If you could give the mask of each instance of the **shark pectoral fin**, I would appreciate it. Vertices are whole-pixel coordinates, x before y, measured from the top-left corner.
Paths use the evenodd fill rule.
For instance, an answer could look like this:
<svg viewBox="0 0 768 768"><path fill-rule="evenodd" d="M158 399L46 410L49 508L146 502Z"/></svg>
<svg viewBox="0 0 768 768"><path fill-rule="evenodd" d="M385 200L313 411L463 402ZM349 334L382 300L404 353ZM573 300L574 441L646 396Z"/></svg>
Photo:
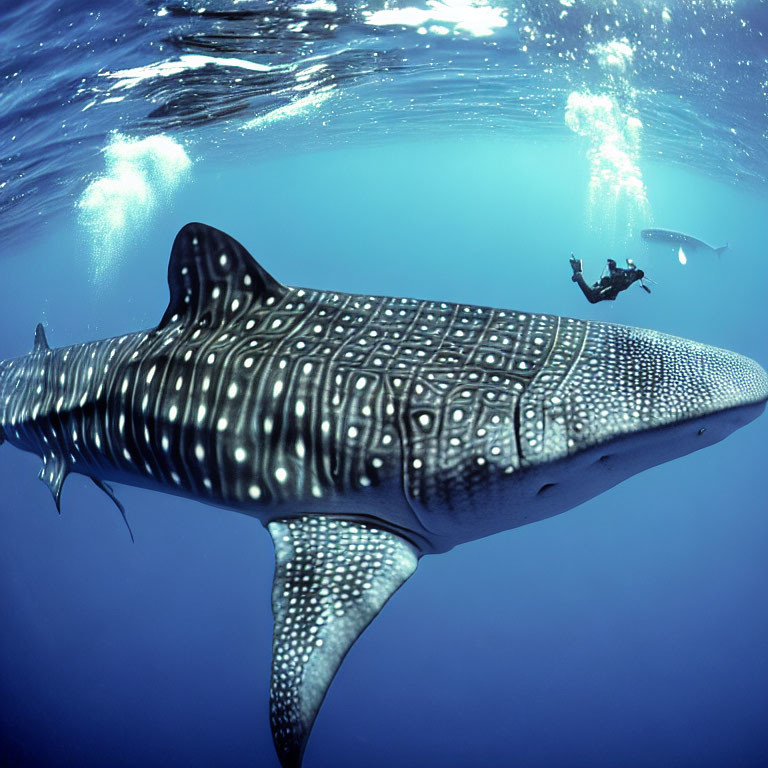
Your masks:
<svg viewBox="0 0 768 768"><path fill-rule="evenodd" d="M68 473L68 469L65 462L57 456L50 455L45 457L43 465L38 476L40 480L46 484L51 492L58 512L61 512L60 506L61 492L64 481Z"/></svg>
<svg viewBox="0 0 768 768"><path fill-rule="evenodd" d="M170 301L158 328L162 329L174 322L186 324L201 323L216 327L253 307L283 297L288 289L262 268L241 244L221 231L200 223L189 223L178 232L172 248L168 270Z"/></svg>
<svg viewBox="0 0 768 768"><path fill-rule="evenodd" d="M268 529L274 542L276 561L272 598L274 622L270 701L272 736L283 768L300 767L309 734L328 687L348 650L392 595L416 571L418 550L396 534L361 523L314 516L269 522Z"/></svg>
<svg viewBox="0 0 768 768"><path fill-rule="evenodd" d="M35 330L33 348L33 352L46 351L50 349L42 323L38 323Z"/></svg>

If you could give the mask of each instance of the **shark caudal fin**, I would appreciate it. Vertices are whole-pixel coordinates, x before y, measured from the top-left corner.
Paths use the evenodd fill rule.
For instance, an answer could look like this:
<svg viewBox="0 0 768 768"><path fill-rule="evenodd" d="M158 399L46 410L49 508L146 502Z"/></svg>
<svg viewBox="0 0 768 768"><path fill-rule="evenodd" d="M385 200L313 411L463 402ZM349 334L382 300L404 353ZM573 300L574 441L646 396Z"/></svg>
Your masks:
<svg viewBox="0 0 768 768"><path fill-rule="evenodd" d="M728 249L729 246L726 243L726 245L714 249L714 250L718 257L720 257L724 251Z"/></svg>
<svg viewBox="0 0 768 768"><path fill-rule="evenodd" d="M417 549L396 534L367 525L323 516L272 521L267 525L275 547L276 562L272 598L274 622L270 699L270 715L273 740L283 768L299 768L311 729L330 683L348 650L393 594L415 571L418 559Z"/></svg>

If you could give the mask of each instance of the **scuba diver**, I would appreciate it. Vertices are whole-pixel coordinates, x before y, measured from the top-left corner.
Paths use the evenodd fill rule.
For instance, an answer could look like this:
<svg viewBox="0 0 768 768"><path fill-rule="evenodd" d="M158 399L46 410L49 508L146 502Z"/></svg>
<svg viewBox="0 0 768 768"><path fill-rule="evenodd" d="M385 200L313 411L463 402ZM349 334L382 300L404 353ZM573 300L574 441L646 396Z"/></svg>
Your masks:
<svg viewBox="0 0 768 768"><path fill-rule="evenodd" d="M635 282L639 281L642 288L650 295L651 291L644 283L645 274L643 270L637 268L632 259L627 259L627 268L618 268L614 259L607 259L608 274L603 274L598 282L594 283L591 287L587 284L583 276L581 259L576 259L572 253L569 261L573 271L572 281L577 283L587 299L592 304L607 300L615 300L620 292L624 291Z"/></svg>

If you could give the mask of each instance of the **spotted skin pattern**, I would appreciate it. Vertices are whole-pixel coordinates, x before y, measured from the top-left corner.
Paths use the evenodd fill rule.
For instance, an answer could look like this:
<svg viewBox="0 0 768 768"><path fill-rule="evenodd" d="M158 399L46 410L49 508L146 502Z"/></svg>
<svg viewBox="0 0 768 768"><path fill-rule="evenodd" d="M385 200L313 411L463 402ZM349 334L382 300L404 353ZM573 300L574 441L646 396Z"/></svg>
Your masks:
<svg viewBox="0 0 768 768"><path fill-rule="evenodd" d="M377 614L392 594L417 568L417 552L396 535L367 525L317 516L269 523L269 530L275 545L277 563L272 598L274 621L270 717L276 746L282 765L298 765L311 727L331 679L350 646ZM324 557L329 548L337 555ZM302 744L300 752L294 747Z"/></svg>
<svg viewBox="0 0 768 768"><path fill-rule="evenodd" d="M553 316L431 301L357 295L282 286L228 235L201 224L189 224L176 237L169 265L170 302L156 329L52 350L39 326L31 354L0 363L0 438L42 456L41 476L59 505L63 482L70 471L90 476L111 495L104 481L114 480L190 497L254 515L267 525L276 547L275 622L271 707L274 742L283 766L299 765L316 712L344 654L394 591L408 578L421 554L446 551L457 544L562 512L641 470L715 441L755 416L768 396L768 377L759 365L739 355L651 331ZM592 462L591 453L624 455L616 470L603 463L573 483L574 466ZM702 437L713 418L722 413L735 415Z"/></svg>

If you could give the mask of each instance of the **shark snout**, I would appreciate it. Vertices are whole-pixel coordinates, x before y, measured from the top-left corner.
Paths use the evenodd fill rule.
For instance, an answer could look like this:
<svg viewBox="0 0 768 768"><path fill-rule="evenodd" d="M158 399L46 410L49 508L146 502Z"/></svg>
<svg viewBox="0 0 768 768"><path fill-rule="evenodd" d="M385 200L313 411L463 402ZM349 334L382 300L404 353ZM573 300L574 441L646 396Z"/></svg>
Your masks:
<svg viewBox="0 0 768 768"><path fill-rule="evenodd" d="M768 375L761 365L746 356L724 349L654 332L631 329L636 337L628 342L647 347L651 357L645 367L647 386L657 391L656 416L663 420L670 418L677 421L765 403L768 398Z"/></svg>
<svg viewBox="0 0 768 768"><path fill-rule="evenodd" d="M585 346L571 381L571 393L575 416L569 442L570 449L579 449L619 436L673 425L734 410L744 411L736 420L744 424L759 415L768 399L768 374L757 362L737 353L653 331L621 326L595 324L589 331Z"/></svg>
<svg viewBox="0 0 768 768"><path fill-rule="evenodd" d="M713 428L712 440L716 441L751 422L764 412L768 398L768 375L761 365L748 357L723 349L708 347L706 356L707 364L701 375L703 382L708 386L709 398L703 401L702 421L707 423L707 428Z"/></svg>
<svg viewBox="0 0 768 768"><path fill-rule="evenodd" d="M708 348L714 351L717 361L717 370L714 375L718 385L717 391L725 398L726 404L731 401L736 401L737 405L752 405L765 404L768 399L768 374L760 364L750 358L730 351L714 348Z"/></svg>

